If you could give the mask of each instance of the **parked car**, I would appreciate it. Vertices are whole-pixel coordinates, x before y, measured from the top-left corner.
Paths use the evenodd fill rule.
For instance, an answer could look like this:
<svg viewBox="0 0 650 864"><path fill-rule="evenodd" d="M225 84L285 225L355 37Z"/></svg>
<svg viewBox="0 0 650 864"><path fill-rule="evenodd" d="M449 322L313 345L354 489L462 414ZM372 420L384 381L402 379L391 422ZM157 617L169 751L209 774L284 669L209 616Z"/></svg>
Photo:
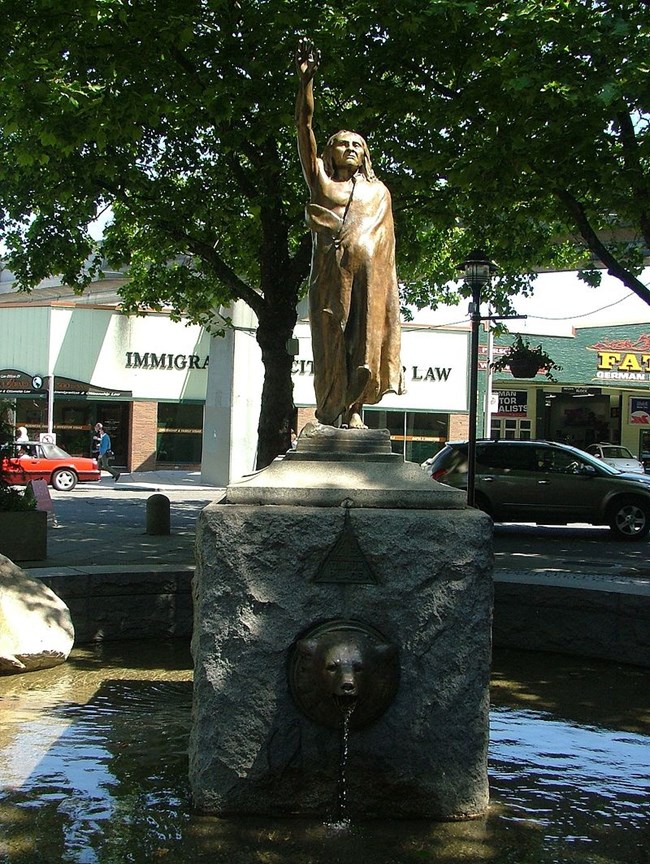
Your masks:
<svg viewBox="0 0 650 864"><path fill-rule="evenodd" d="M630 451L625 447L608 443L595 443L586 447L586 451L597 458L601 459L607 464L621 471L644 474L645 470L643 463L634 457Z"/></svg>
<svg viewBox="0 0 650 864"><path fill-rule="evenodd" d="M56 445L37 442L23 442L3 446L0 450L0 473L4 481L11 485L25 485L31 480L42 479L59 491L71 491L80 482L100 481L101 473L96 460L88 457L80 457L72 456Z"/></svg>
<svg viewBox="0 0 650 864"><path fill-rule="evenodd" d="M492 516L495 521L516 521L552 524L587 523L596 525L607 524L618 538L637 541L646 536L650 528L650 476L621 472L589 454L568 445L536 440L527 441L511 440L489 441L480 439L476 446L476 474L475 497L477 506ZM426 470L434 480L459 488L467 488L467 442L450 442L434 457Z"/></svg>

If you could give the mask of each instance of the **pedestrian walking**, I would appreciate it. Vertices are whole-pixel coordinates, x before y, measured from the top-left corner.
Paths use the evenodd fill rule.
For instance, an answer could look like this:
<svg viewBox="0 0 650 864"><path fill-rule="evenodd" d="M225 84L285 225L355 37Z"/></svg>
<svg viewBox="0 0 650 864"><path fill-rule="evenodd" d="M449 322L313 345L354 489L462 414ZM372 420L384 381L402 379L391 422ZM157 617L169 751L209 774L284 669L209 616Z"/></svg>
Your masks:
<svg viewBox="0 0 650 864"><path fill-rule="evenodd" d="M103 427L102 423L97 423L94 428L93 443L93 451L96 447L97 458L100 469L108 471L116 482L121 475L117 470L110 465L109 461L114 455L112 449L110 437Z"/></svg>

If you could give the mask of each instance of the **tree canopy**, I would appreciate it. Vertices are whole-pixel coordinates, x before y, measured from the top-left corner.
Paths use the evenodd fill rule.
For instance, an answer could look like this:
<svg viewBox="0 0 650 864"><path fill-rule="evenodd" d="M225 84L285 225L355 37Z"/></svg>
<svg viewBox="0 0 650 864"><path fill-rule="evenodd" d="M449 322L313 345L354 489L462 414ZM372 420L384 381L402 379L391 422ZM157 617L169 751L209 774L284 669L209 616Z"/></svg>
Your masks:
<svg viewBox="0 0 650 864"><path fill-rule="evenodd" d="M102 256L129 266L129 282L123 293L126 310L164 306L207 323L215 306L241 298L253 308L259 321L257 337L266 369L260 425L260 463L265 464L289 444L292 409L290 368L292 360L285 347L295 324L297 299L309 265L309 239L303 227L301 180L292 132L295 85L292 60L296 29L306 23L297 2L204 2L200 0L83 0L71 4L33 0L4 2L2 32L7 53L0 103L2 121L0 171L2 223L10 264L22 286L29 287L53 272L81 288L101 270ZM100 210L110 206L113 215L100 249L93 244L86 228Z"/></svg>
<svg viewBox="0 0 650 864"><path fill-rule="evenodd" d="M499 265L502 277L494 282L491 299L505 312L509 294L528 289L537 269L580 269L583 279L596 287L603 267L650 304L650 291L639 277L650 248L649 214L650 118L650 8L633 0L505 0L501 2L405 2L377 5L355 26L355 38L343 56L348 65L343 81L352 80L355 58L364 57L362 80L355 79L354 103L360 123L369 122L373 152L379 146L399 210L400 274L406 283L405 297L421 306L451 296L444 279L454 279L454 268L472 245L485 248Z"/></svg>
<svg viewBox="0 0 650 864"><path fill-rule="evenodd" d="M350 0L343 13L335 3L283 0L2 0L3 84L0 93L0 222L11 268L26 289L54 272L81 289L101 269L102 257L130 266L124 308L171 306L173 311L207 323L215 306L240 298L256 311L265 376L260 423L260 465L288 446L292 408L290 358L286 350L309 265L310 241L302 220L306 195L294 144L293 113L296 85L292 55L299 35L310 35L324 57L316 85L318 142L340 127L356 129L367 137L377 172L392 190L397 220L398 268L407 301L421 306L458 298L449 285L457 265L472 248L482 245L501 269L487 296L503 311L512 292L527 291L537 268L584 266L584 277L596 285L601 264L649 303L650 293L638 278L650 243L649 191L650 9L634 0L503 0L497 3L454 0ZM113 216L100 247L92 242L87 227L105 207Z"/></svg>

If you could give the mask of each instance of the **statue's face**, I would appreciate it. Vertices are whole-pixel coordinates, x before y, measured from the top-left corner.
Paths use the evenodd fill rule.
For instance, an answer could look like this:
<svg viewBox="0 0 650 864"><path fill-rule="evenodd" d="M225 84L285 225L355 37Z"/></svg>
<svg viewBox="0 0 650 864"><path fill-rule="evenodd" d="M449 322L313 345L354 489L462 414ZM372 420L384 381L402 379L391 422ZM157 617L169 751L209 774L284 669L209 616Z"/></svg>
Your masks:
<svg viewBox="0 0 650 864"><path fill-rule="evenodd" d="M332 143L331 148L333 165L337 168L359 168L363 162L364 154L364 146L363 139L359 136L352 133L346 133L336 137Z"/></svg>

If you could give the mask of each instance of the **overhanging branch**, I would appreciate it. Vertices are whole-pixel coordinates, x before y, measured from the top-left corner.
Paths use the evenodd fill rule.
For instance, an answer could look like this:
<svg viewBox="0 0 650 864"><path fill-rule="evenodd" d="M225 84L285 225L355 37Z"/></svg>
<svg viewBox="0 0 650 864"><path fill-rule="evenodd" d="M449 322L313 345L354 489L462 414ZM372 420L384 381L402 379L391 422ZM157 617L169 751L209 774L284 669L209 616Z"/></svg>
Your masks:
<svg viewBox="0 0 650 864"><path fill-rule="evenodd" d="M265 306L264 298L234 272L217 252L215 248L204 242L192 237L171 223L160 221L160 226L170 237L181 242L188 250L208 263L219 280L227 287L234 297L243 301L250 306L259 318L264 314Z"/></svg>
<svg viewBox="0 0 650 864"><path fill-rule="evenodd" d="M594 256L598 258L606 268L608 273L618 279L647 304L650 305L650 290L614 256L600 239L590 223L584 207L568 190L556 189L555 194L564 205L573 219L581 236Z"/></svg>
<svg viewBox="0 0 650 864"><path fill-rule="evenodd" d="M218 253L214 247L193 237L181 229L174 223L163 219L157 221L158 226L170 237L179 242L189 251L208 262L217 277L229 290L235 298L240 299L249 305L258 317L264 314L264 297L245 282L232 270ZM129 203L128 196L117 187L102 181L97 181L100 186L125 203Z"/></svg>

